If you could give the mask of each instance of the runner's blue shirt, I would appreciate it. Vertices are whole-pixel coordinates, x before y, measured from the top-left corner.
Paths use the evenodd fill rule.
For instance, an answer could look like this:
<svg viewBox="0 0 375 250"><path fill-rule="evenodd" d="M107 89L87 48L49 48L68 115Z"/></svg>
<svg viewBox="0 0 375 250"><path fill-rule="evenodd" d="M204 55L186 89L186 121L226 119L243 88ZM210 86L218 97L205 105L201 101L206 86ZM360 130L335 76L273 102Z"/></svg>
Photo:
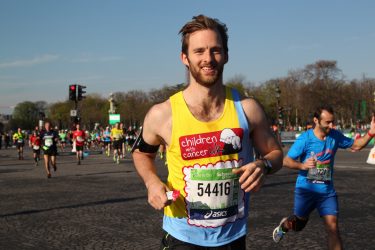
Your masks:
<svg viewBox="0 0 375 250"><path fill-rule="evenodd" d="M338 148L349 148L354 144L354 140L345 136L340 132L332 128L324 141L315 136L313 129L309 129L309 130L300 135L290 149L287 156L297 161L304 162L311 157L311 151L316 155L318 164L329 166L331 173L330 181L317 183L314 183L307 179L308 170L300 170L298 176L296 183L296 188L302 188L321 193L335 193L333 184L334 162L334 158Z"/></svg>

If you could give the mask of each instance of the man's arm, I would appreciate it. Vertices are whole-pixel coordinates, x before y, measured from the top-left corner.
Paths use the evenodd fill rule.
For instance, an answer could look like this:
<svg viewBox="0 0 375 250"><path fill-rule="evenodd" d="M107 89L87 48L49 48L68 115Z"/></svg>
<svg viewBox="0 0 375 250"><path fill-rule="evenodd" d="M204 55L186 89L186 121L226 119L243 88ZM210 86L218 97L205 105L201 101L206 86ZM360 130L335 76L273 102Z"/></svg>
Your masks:
<svg viewBox="0 0 375 250"><path fill-rule="evenodd" d="M311 158L305 159L307 160L303 163L302 163L291 158L287 156L285 156L283 160L283 166L288 168L290 169L303 170L307 170L311 168L314 168L316 165L315 159Z"/></svg>
<svg viewBox="0 0 375 250"><path fill-rule="evenodd" d="M154 153L148 153L142 152L136 148L132 154L136 170L143 181L148 191L148 201L151 206L159 210L170 204L165 193L169 191L166 185L161 180L157 174L155 163L156 152ZM153 106L147 114L144 121L142 133L141 135L144 142L150 145L160 145L164 140L163 135L166 128L166 124L169 120L170 111L168 109L168 104L165 102L154 106Z"/></svg>
<svg viewBox="0 0 375 250"><path fill-rule="evenodd" d="M370 129L364 136L359 138L355 140L351 148L351 149L356 151L360 150L366 146L375 135L375 116L372 116L372 120L371 122Z"/></svg>
<svg viewBox="0 0 375 250"><path fill-rule="evenodd" d="M266 173L265 164L263 160L258 160L243 166L233 171L235 173L241 175L239 181L241 185L241 188L247 192L254 191L258 191L263 184L265 175L274 173L281 169L282 165L283 153L281 147L272 133L265 114L261 106L253 99L246 99L242 101L243 108L247 117L251 131L251 135L255 147L264 159L266 159L272 163L272 170L268 173Z"/></svg>

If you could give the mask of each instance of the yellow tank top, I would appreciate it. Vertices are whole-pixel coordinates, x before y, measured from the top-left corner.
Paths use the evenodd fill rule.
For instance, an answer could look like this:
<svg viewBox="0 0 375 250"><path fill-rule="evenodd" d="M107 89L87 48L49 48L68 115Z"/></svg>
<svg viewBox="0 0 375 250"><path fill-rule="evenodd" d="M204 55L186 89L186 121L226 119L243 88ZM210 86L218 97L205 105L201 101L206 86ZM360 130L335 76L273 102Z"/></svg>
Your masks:
<svg viewBox="0 0 375 250"><path fill-rule="evenodd" d="M179 198L163 210L166 217L173 218L186 218L189 225L201 227L218 227L234 221L245 216L244 201L244 192L240 189L237 175L232 174L232 169L243 165L243 158L239 157L239 153L243 150L244 128L241 127L239 118L230 88L226 88L226 98L222 114L216 121L203 122L196 119L189 110L181 92L170 97L173 125L170 145L167 148L168 177L167 186L172 190L180 190ZM249 152L250 145L246 145L246 152Z"/></svg>
<svg viewBox="0 0 375 250"><path fill-rule="evenodd" d="M111 136L112 136L114 140L120 140L123 136L123 131L122 129L112 128L111 132Z"/></svg>

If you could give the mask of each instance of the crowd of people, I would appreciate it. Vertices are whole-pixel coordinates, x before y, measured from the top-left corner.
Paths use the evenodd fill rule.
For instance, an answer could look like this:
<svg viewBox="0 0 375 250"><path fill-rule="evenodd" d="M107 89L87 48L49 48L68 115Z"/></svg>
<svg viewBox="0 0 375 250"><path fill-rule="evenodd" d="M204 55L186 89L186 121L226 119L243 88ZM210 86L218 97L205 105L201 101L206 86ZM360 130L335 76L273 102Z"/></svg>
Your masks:
<svg viewBox="0 0 375 250"><path fill-rule="evenodd" d="M109 125L104 128L100 127L90 131L83 129L79 123L75 124L72 129L60 129L57 127L52 127L50 121L45 121L43 128L36 126L34 130L29 131L18 128L16 132L12 133L4 133L0 138L0 150L4 144L5 149L15 147L17 150L17 156L18 160L24 160L24 148L28 147L32 149L32 156L35 166L38 166L41 159L41 154L44 161L44 166L47 174L47 178L51 178L51 169L57 171L56 157L59 153L71 151L76 153L77 164L80 165L84 157L84 151L95 150L102 150L108 157L112 155L115 163L119 164L120 160L130 156L130 151L135 141L140 128L133 126L125 127L123 123L117 123L112 126Z"/></svg>

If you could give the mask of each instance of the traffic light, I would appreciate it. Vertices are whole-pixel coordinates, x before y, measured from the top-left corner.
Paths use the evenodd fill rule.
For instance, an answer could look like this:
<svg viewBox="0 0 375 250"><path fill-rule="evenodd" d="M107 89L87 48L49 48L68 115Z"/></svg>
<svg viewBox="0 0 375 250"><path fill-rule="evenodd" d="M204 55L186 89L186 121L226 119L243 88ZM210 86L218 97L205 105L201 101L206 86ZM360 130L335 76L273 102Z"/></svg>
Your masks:
<svg viewBox="0 0 375 250"><path fill-rule="evenodd" d="M87 87L86 86L78 85L78 87L77 100L80 101L86 97L82 94L86 93L87 92L83 90Z"/></svg>
<svg viewBox="0 0 375 250"><path fill-rule="evenodd" d="M77 90L76 92L77 86L76 84L71 84L73 85L69 85L69 100L76 101L76 96Z"/></svg>

